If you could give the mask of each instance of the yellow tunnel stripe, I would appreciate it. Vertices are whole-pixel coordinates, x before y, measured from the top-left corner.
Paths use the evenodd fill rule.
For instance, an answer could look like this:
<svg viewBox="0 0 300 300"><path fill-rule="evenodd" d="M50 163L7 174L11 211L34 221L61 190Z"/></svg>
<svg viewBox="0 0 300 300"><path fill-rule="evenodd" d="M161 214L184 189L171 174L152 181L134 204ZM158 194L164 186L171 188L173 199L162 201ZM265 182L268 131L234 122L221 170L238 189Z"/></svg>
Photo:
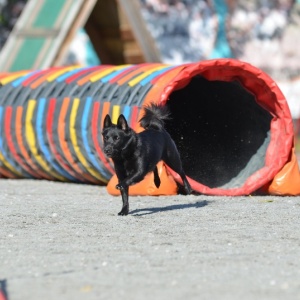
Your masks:
<svg viewBox="0 0 300 300"><path fill-rule="evenodd" d="M70 138L75 152L79 160L89 173L99 180L103 182L107 182L107 180L103 177L94 169L91 166L85 158L83 154L81 152L77 142L76 130L75 126L76 121L76 117L78 109L80 103L80 99L79 98L75 98L73 102L73 103L70 116Z"/></svg>
<svg viewBox="0 0 300 300"><path fill-rule="evenodd" d="M32 119L33 115L36 105L36 101L32 99L28 100L28 105L26 113L25 130L26 139L31 152L34 156L39 165L47 172L54 177L62 181L66 181L66 179L62 176L58 174L51 169L46 161L40 155L36 145L36 137L33 125L32 124Z"/></svg>
<svg viewBox="0 0 300 300"><path fill-rule="evenodd" d="M130 81L129 81L128 85L132 87L133 86L135 85L148 76L154 72L162 69L167 67L167 65L163 65L163 66L156 67L149 70L143 73Z"/></svg>
<svg viewBox="0 0 300 300"><path fill-rule="evenodd" d="M95 82L109 74L113 72L114 71L119 70L123 68L125 68L131 65L129 65L129 64L127 65L123 65L112 68L105 69L102 71L101 71L95 75L90 78L91 83L92 82Z"/></svg>
<svg viewBox="0 0 300 300"><path fill-rule="evenodd" d="M14 73L5 77L0 80L0 82L3 86L4 85L20 77L29 73L29 71L19 71L21 72Z"/></svg>
<svg viewBox="0 0 300 300"><path fill-rule="evenodd" d="M47 76L47 81L50 82L51 82L61 75L67 72L75 69L80 67L79 65L75 65L75 66L66 67L53 73L48 77Z"/></svg>
<svg viewBox="0 0 300 300"><path fill-rule="evenodd" d="M116 105L113 106L112 115L112 123L117 124L117 121L120 114L120 106Z"/></svg>
<svg viewBox="0 0 300 300"><path fill-rule="evenodd" d="M6 168L7 168L12 172L18 176L23 177L21 173L14 168L4 157L0 151L0 160Z"/></svg>
<svg viewBox="0 0 300 300"><path fill-rule="evenodd" d="M0 151L0 160L4 166L8 169L13 173L18 176L23 177L21 173L12 166L6 159Z"/></svg>

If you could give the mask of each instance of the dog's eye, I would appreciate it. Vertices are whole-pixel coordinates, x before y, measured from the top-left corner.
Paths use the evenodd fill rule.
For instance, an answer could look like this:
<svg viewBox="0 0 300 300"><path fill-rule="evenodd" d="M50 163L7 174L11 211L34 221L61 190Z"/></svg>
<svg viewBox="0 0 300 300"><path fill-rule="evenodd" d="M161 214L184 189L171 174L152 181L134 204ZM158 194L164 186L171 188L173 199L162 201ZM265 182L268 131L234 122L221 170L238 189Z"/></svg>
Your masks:
<svg viewBox="0 0 300 300"><path fill-rule="evenodd" d="M108 136L104 136L104 140L108 140L110 138Z"/></svg>
<svg viewBox="0 0 300 300"><path fill-rule="evenodd" d="M116 141L119 140L119 136L114 136L114 140Z"/></svg>

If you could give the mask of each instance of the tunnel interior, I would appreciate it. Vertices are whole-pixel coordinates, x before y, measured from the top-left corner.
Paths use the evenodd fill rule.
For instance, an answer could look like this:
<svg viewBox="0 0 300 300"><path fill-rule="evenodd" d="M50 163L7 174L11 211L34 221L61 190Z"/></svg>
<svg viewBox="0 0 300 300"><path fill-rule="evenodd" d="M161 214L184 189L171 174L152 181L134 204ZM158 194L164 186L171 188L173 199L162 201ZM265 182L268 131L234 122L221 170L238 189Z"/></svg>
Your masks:
<svg viewBox="0 0 300 300"><path fill-rule="evenodd" d="M181 89L172 92L166 104L169 108L171 117L166 123L166 128L174 140L180 153L185 173L192 179L211 188L237 188L243 185L247 178L265 165L265 157L270 138L270 132L271 114L259 105L256 100L256 95L248 91L237 81L226 82L222 81L210 81L198 75L192 78L188 85Z"/></svg>

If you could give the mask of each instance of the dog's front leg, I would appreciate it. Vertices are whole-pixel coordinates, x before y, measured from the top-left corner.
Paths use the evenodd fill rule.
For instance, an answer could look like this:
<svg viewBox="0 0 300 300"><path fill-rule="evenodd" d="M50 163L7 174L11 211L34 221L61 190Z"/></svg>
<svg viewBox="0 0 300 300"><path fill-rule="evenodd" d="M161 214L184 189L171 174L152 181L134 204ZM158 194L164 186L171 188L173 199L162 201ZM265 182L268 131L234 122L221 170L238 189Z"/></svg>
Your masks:
<svg viewBox="0 0 300 300"><path fill-rule="evenodd" d="M128 193L129 189L128 185L124 184L123 179L126 178L126 171L124 166L123 163L118 162L114 161L115 169L118 179L119 183L116 185L116 189L120 190L122 198L122 208L118 215L128 215L129 209L129 204Z"/></svg>
<svg viewBox="0 0 300 300"><path fill-rule="evenodd" d="M119 189L121 193L122 199L122 203L123 203L121 211L117 214L120 215L128 215L129 210L129 206L128 191L129 190L128 186L123 186L117 185L117 189Z"/></svg>
<svg viewBox="0 0 300 300"><path fill-rule="evenodd" d="M123 205L122 209L119 213L119 215L128 215L129 209L129 205L128 194L129 186L139 182L144 178L144 174L141 172L139 172L127 177L123 180L119 182L116 186L117 189L120 190L122 197Z"/></svg>

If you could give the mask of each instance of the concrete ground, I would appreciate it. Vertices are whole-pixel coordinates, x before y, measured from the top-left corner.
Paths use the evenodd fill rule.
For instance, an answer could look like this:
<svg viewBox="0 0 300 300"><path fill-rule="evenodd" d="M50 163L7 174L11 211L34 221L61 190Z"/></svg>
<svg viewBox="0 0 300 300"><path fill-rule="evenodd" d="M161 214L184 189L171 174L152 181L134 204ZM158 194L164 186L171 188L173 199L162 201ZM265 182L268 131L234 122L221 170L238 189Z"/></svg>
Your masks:
<svg viewBox="0 0 300 300"><path fill-rule="evenodd" d="M140 299L199 299L219 300L275 299L293 300L300 299L300 197L249 196L239 197L186 196L152 197L131 197L131 213L126 217L116 216L121 207L121 198L108 195L104 187L31 180L2 180L0 182L0 209L1 213L0 234L0 280L6 280L9 300L98 299Z"/></svg>

